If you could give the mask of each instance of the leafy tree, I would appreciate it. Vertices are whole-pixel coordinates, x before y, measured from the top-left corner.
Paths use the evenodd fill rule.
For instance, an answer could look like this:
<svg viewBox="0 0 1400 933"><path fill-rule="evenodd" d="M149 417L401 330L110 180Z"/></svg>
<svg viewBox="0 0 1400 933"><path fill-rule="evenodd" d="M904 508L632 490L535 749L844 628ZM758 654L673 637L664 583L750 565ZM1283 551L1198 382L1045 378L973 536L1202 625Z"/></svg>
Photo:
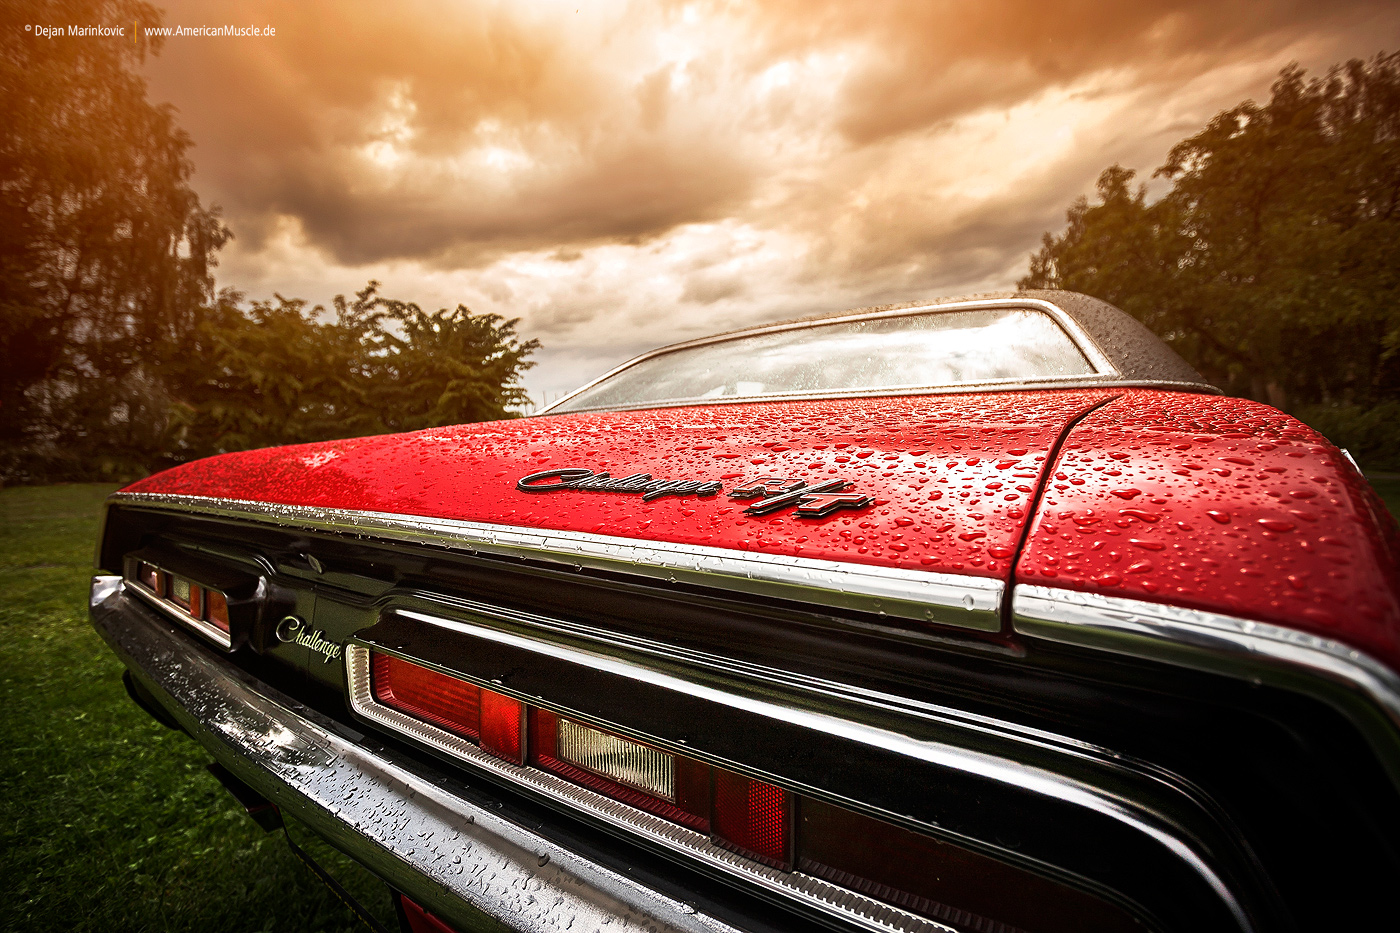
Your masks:
<svg viewBox="0 0 1400 933"><path fill-rule="evenodd" d="M224 292L213 306L201 311L194 352L166 366L165 375L174 400L168 459L181 460L231 450L416 429L448 424L512 417L527 398L518 381L539 341L518 341L514 321L494 315L474 315L464 306L429 314L415 304L381 297L378 282L371 282L352 299L336 295L333 319L322 321L327 309L277 295L275 302L255 302L245 313L235 292Z"/></svg>
<svg viewBox="0 0 1400 933"><path fill-rule="evenodd" d="M143 79L133 69L159 46L139 33L130 41L45 39L24 30L23 23L155 23L160 15L150 4L133 0L53 0L25 5L6 4L0 14L0 207L0 442L12 453L20 446L57 449L59 457L129 463L146 455L160 436L161 388L153 369L188 336L197 308L211 296L213 255L230 236L215 211L203 208L188 183L192 168L186 154L192 140L175 125L172 108L149 104Z"/></svg>
<svg viewBox="0 0 1400 933"><path fill-rule="evenodd" d="M11 480L73 479L104 475L127 476L216 452L505 417L527 399L517 382L538 342L517 340L514 320L472 314L463 306L429 315L411 303L381 297L375 282L349 300L337 295L332 312L283 297L245 307L236 291L214 292L215 255L231 236L214 209L204 208L191 188L190 138L176 125L171 107L151 105L136 67L159 46L139 31L132 41L46 39L24 31L24 23L158 23L159 11L140 0L49 0L20 9L13 3L0 7L0 233L0 475Z"/></svg>
<svg viewBox="0 0 1400 933"><path fill-rule="evenodd" d="M1144 321L1208 377L1233 393L1251 396L1288 408L1344 436L1342 440L1399 463L1400 413L1400 52L1335 67L1325 77L1308 80L1296 66L1283 69L1266 105L1246 102L1216 116L1202 131L1177 144L1154 175L1170 182L1167 193L1150 203L1144 186L1132 187L1134 173L1115 164L1099 177L1096 203L1081 198L1067 211L1068 228L1058 235L1047 233L1020 287L1073 289L1106 299Z"/></svg>

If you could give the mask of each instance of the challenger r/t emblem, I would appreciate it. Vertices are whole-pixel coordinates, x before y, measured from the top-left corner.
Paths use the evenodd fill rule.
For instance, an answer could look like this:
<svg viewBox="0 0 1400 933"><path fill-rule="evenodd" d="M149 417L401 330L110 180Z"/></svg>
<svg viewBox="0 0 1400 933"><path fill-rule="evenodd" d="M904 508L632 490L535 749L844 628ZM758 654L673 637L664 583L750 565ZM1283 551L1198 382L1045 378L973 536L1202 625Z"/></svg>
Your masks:
<svg viewBox="0 0 1400 933"><path fill-rule="evenodd" d="M854 483L839 478L812 484L797 479L774 477L759 477L736 488L727 494L733 499L758 500L743 510L748 515L765 515L793 506L795 516L803 518L821 518L843 509L863 509L874 505L874 498L862 494L846 492ZM639 494L645 502L668 496L712 496L722 491L722 483L714 480L678 480L656 479L650 474L642 473L616 478L605 472L595 472L589 469L564 467L537 472L518 479L515 487L523 492L544 493L563 491L583 491Z"/></svg>
<svg viewBox="0 0 1400 933"><path fill-rule="evenodd" d="M810 485L800 480L774 477L760 477L732 490L728 495L735 499L755 499L759 500L744 510L746 514L763 515L795 506L794 514L800 517L816 518L826 516L838 510L867 508L874 504L874 498L860 494L843 492L855 484L843 479L837 479Z"/></svg>

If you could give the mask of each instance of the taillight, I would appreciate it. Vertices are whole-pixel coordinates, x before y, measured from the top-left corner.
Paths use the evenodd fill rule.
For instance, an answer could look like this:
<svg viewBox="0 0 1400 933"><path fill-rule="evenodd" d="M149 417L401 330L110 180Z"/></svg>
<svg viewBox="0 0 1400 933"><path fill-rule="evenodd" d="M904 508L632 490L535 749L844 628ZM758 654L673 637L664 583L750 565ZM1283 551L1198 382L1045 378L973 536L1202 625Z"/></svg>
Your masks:
<svg viewBox="0 0 1400 933"><path fill-rule="evenodd" d="M1127 912L1094 896L952 843L716 766L546 710L540 709L419 664L352 644L348 672L353 707L373 717L372 710L355 705L359 696L476 742L492 756L547 772L572 784L707 835L715 845L781 871L812 876L913 913L971 929L1012 929L1020 926L1055 933L1085 930L1126 931L1138 928ZM399 720L378 718L380 722L413 735Z"/></svg>
<svg viewBox="0 0 1400 933"><path fill-rule="evenodd" d="M494 692L483 690L481 694L480 711L480 744L482 749L499 757L517 764L524 764L525 710L524 705L516 700Z"/></svg>
<svg viewBox="0 0 1400 933"><path fill-rule="evenodd" d="M409 661L374 651L371 664L371 690L379 703L478 743L483 750L505 760L520 764L524 764L525 708L519 701Z"/></svg>
<svg viewBox="0 0 1400 933"><path fill-rule="evenodd" d="M227 634L230 630L229 611L226 597L223 593L213 590L205 590L206 608L205 616L206 620Z"/></svg>
<svg viewBox="0 0 1400 933"><path fill-rule="evenodd" d="M714 775L712 836L719 842L755 859L786 870L792 866L792 798L788 792L773 785L717 768Z"/></svg>
<svg viewBox="0 0 1400 933"><path fill-rule="evenodd" d="M137 581L154 594L160 596L164 596L163 574L158 568L151 564L143 562L138 564L137 575Z"/></svg>
<svg viewBox="0 0 1400 933"><path fill-rule="evenodd" d="M231 646L228 603L225 593L199 584L189 577L169 572L148 561L134 560L128 562L126 579L134 584L161 608L226 648Z"/></svg>
<svg viewBox="0 0 1400 933"><path fill-rule="evenodd" d="M495 757L517 764L528 763L592 790L712 836L719 843L748 857L785 869L792 865L792 796L783 789L647 745L538 709L529 709L520 701L407 660L374 650L370 660L370 692L378 703L472 741Z"/></svg>
<svg viewBox="0 0 1400 933"><path fill-rule="evenodd" d="M375 698L381 703L465 737L477 740L480 727L480 689L475 685L377 651L373 656L371 682Z"/></svg>

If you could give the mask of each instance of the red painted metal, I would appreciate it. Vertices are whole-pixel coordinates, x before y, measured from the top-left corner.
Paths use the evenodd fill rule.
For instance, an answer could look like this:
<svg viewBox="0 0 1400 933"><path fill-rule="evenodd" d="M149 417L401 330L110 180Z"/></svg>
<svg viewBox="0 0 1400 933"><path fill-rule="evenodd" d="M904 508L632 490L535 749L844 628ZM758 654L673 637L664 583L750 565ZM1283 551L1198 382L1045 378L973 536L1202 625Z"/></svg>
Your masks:
<svg viewBox="0 0 1400 933"><path fill-rule="evenodd" d="M175 493L449 518L951 572L1006 579L1037 481L1058 436L1070 421L1113 393L1102 391L1060 391L721 405L615 413L584 413L449 427L413 433L253 451L210 458L167 471L128 487L131 492ZM637 494L592 491L520 492L516 480L542 470L567 466L610 472L616 478L644 471L659 479L722 480L726 493L746 479L785 475L815 483L843 476L877 499L874 507L815 519L795 517L791 509L758 518L742 514L749 502L720 496L665 497L647 503Z"/></svg>
<svg viewBox="0 0 1400 933"><path fill-rule="evenodd" d="M1015 580L1177 604L1293 626L1361 647L1400 670L1400 532L1358 473L1319 435L1273 408L1240 399L1116 388L743 404L549 416L224 455L175 468L127 487L132 492L171 493L448 518L1008 579L1048 457L1068 425L1092 410L1066 438ZM597 491L520 492L515 480L530 473L566 466L676 480L722 480L726 491L763 476L789 476L813 483L841 476L877 499L874 508L813 519L786 510L762 518L744 515L745 501L689 495L644 502L640 495Z"/></svg>
<svg viewBox="0 0 1400 933"><path fill-rule="evenodd" d="M1367 483L1336 448L1307 426L1268 406L1240 399L1133 390L1084 418L1067 436L1016 571L1016 581L1148 600L1282 624L1337 640L1365 650L1400 670L1400 532Z"/></svg>

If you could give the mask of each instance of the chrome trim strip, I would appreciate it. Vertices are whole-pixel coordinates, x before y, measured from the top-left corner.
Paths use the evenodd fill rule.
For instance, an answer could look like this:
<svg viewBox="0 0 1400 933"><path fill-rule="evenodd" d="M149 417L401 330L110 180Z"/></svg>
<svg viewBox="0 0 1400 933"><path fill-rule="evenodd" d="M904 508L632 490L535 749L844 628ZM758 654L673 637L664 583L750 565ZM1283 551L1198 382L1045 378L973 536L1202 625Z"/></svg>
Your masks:
<svg viewBox="0 0 1400 933"><path fill-rule="evenodd" d="M138 493L115 493L109 501L119 505L206 514L273 525L450 548L461 551L535 560L763 596L989 632L1001 629L1000 608L1005 586L1001 580L719 548L648 541L580 532L548 530L388 513L289 505L207 497Z"/></svg>
<svg viewBox="0 0 1400 933"><path fill-rule="evenodd" d="M556 413L561 416L597 411L620 412L737 404L778 403L828 399L900 397L1053 390L1089 389L1116 390L1130 388L1145 388L1167 391L1219 395L1223 394L1218 388L1207 384L1166 380L1127 380L1106 376L1066 377L1062 380L970 383L956 386L812 392L651 402L573 410ZM555 413L542 411L523 416L533 418Z"/></svg>
<svg viewBox="0 0 1400 933"><path fill-rule="evenodd" d="M1364 695L1383 712L1391 725L1400 730L1400 676L1366 653L1329 639L1284 627L1235 617L1131 599L1028 584L1016 584L1012 596L1013 627L1016 632L1053 641L1111 651L1255 680L1272 670L1290 670L1336 683Z"/></svg>
<svg viewBox="0 0 1400 933"><path fill-rule="evenodd" d="M132 592L159 611L193 631L203 636L225 650L231 650L232 646L231 635L204 620L198 619L182 611L177 607L166 602L164 598L149 589L138 581L127 580L126 583Z"/></svg>
<svg viewBox="0 0 1400 933"><path fill-rule="evenodd" d="M226 660L163 623L128 594L119 576L95 576L89 600L93 625L141 684L213 757L250 786L448 922L461 929L501 928L536 933L601 929L623 933L741 933L728 923L661 893L447 790L439 774L362 736L341 729L231 666Z"/></svg>
<svg viewBox="0 0 1400 933"><path fill-rule="evenodd" d="M666 353L748 337L855 321L958 311L1003 308L1033 309L1048 313L1083 354L1097 375L1110 378L1122 375L1088 333L1067 313L1051 302L1033 298L1001 298L930 304L762 326L695 339L651 350L627 361L538 411L533 416L548 414L574 397L638 363ZM706 404L718 401L768 401L797 398L842 397L854 394L876 395L915 394L915 387L884 387L874 390L810 394L766 395L722 400L708 399L671 400L636 406L640 408L671 407L675 404L685 405ZM1031 387L1031 382L1012 382L1007 383L1008 388ZM976 385L946 387L961 391L977 391ZM1054 379L1042 379L1034 384L1055 383ZM1083 380L1084 376L1070 376L1066 380ZM600 409L580 408L579 412ZM605 410L621 410L609 405ZM926 387L937 391L943 387Z"/></svg>
<svg viewBox="0 0 1400 933"><path fill-rule="evenodd" d="M799 727L888 751L922 762L987 778L1103 814L1155 840L1188 866L1210 886L1245 931L1253 928L1242 908L1222 880L1189 845L1159 827L1147 823L1113 797L1083 783L1040 768L940 742L923 740L828 714L735 694L692 682L624 660L576 648L539 641L494 628L397 608L397 613L437 627L609 673ZM615 824L651 836L650 823L659 819L538 771L501 762L451 734L378 705L369 692L368 649L352 642L345 647L352 708L368 719L399 729L431 746L572 805L595 813ZM668 831L654 840L670 846L672 823L660 821ZM734 871L734 855L718 850L725 855L718 866ZM679 850L705 859L706 853L682 843ZM361 668L353 668L349 659L353 648ZM393 723L377 717L392 713L397 719ZM740 858L739 867L748 872L749 860ZM471 749L464 755L451 746ZM619 823L619 812L629 818ZM691 833L675 826L677 832Z"/></svg>
<svg viewBox="0 0 1400 933"><path fill-rule="evenodd" d="M879 933L955 933L946 926L800 872L781 872L713 844L705 835L614 800L530 766L515 765L485 753L474 744L458 736L378 703L373 697L370 679L370 649L352 642L346 646L346 674L351 708L357 715L506 780L589 813L594 818L757 885L770 892Z"/></svg>

